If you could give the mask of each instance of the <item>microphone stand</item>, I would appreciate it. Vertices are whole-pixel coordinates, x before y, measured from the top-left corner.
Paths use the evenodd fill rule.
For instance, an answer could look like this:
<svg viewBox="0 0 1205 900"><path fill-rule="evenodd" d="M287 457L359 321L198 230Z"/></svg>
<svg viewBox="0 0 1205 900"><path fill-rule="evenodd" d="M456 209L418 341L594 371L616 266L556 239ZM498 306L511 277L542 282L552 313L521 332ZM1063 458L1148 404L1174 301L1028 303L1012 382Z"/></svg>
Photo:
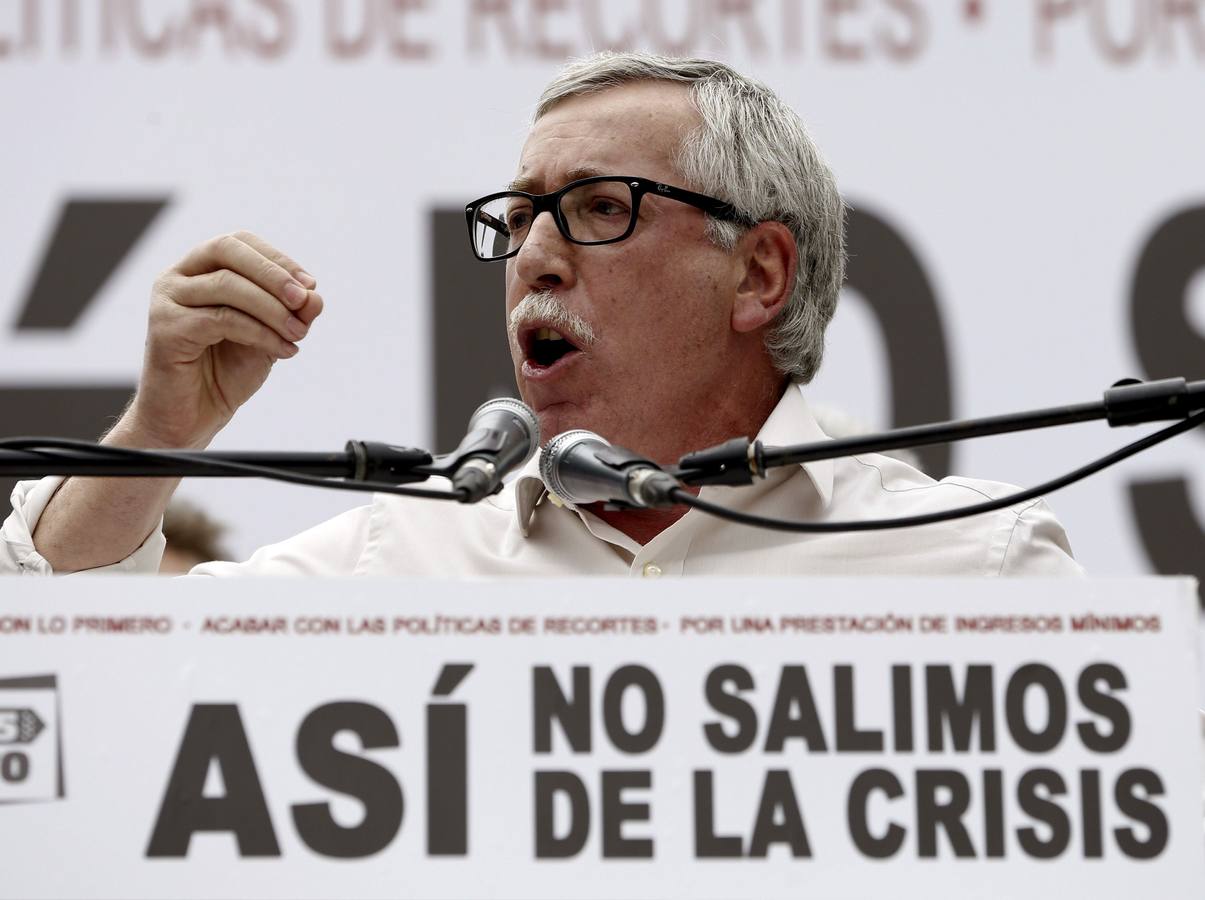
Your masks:
<svg viewBox="0 0 1205 900"><path fill-rule="evenodd" d="M46 475L138 477L262 477L270 471L295 475L300 479L329 481L330 485L364 483L401 485L425 480L432 475L448 475L453 465L452 454L434 458L428 451L376 442L348 441L344 452L222 452L218 451L136 450L54 438L0 438L0 477L38 477ZM771 468L857 454L924 445L1102 419L1115 426L1184 418L1205 407L1205 381L1186 382L1182 377L1149 382L1124 380L1106 391L1102 401L983 418L909 427L876 434L783 447L768 447L744 437L686 455L668 471L686 485L749 485Z"/></svg>
<svg viewBox="0 0 1205 900"><path fill-rule="evenodd" d="M1129 379L1121 381L1105 392L1101 401L981 418L907 427L880 433L781 447L769 447L742 437L685 456L669 471L686 485L746 485L765 475L770 468L872 452L878 452L1104 419L1113 427L1184 418L1205 407L1205 381L1186 382L1183 377L1146 382Z"/></svg>
<svg viewBox="0 0 1205 900"><path fill-rule="evenodd" d="M403 484L423 481L432 475L444 474L445 468L428 451L376 442L348 441L344 452L236 452L161 450L152 451L110 447L52 438L0 438L0 477L39 477L47 475L125 477L263 477L263 468L319 478L390 484Z"/></svg>

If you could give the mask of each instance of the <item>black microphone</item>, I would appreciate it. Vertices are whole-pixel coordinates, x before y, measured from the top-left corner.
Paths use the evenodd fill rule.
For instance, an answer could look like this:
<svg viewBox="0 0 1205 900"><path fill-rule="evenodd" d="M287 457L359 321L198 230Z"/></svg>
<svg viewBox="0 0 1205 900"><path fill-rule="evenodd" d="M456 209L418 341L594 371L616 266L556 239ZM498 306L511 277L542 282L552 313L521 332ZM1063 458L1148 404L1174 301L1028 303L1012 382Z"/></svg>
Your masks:
<svg viewBox="0 0 1205 900"><path fill-rule="evenodd" d="M670 492L682 486L679 481L652 462L624 448L614 446L595 433L585 430L571 430L555 437L542 451L540 463L541 478L550 491L569 503L580 505L599 501L632 507L668 507L677 504L670 496Z"/></svg>
<svg viewBox="0 0 1205 900"><path fill-rule="evenodd" d="M481 405L471 416L466 435L456 450L439 457L431 468L432 474L446 474L452 479L453 490L464 491L464 502L477 502L498 490L505 475L525 465L539 447L540 431L537 417L527 404L512 398L497 398Z"/></svg>

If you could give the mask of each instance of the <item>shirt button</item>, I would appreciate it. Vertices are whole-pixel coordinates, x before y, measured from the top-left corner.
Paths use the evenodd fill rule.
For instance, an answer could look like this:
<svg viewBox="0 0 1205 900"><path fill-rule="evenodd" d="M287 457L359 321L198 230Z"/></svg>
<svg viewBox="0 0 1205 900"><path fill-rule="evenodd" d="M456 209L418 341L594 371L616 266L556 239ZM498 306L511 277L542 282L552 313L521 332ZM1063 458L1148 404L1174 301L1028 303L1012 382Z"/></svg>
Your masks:
<svg viewBox="0 0 1205 900"><path fill-rule="evenodd" d="M661 568L654 563L648 563L643 566L642 573L644 577L653 578L660 577L663 573Z"/></svg>

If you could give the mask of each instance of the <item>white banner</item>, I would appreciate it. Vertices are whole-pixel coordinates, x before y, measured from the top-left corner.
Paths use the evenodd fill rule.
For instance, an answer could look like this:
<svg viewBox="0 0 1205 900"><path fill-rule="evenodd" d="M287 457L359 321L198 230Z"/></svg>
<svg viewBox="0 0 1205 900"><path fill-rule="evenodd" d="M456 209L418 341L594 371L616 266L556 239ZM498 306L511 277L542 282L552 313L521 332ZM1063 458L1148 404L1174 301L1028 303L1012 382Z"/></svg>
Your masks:
<svg viewBox="0 0 1205 900"><path fill-rule="evenodd" d="M0 841L4 896L421 897L1198 897L1203 876L1200 734L1193 694L1195 586L1189 579L1098 581L887 580L628 582L180 581L72 579L7 583L0 621Z"/></svg>

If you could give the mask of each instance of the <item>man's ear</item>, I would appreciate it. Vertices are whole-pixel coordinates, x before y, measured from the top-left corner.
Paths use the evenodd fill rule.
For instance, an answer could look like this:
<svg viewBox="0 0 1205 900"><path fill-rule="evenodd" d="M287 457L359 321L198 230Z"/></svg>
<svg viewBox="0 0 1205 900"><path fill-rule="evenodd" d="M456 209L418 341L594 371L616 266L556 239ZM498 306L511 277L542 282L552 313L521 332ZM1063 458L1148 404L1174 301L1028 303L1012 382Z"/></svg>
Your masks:
<svg viewBox="0 0 1205 900"><path fill-rule="evenodd" d="M734 252L734 257L741 268L732 311L732 329L740 334L756 331L776 317L790 296L795 280L798 262L795 238L783 223L770 221L758 224L741 238Z"/></svg>

